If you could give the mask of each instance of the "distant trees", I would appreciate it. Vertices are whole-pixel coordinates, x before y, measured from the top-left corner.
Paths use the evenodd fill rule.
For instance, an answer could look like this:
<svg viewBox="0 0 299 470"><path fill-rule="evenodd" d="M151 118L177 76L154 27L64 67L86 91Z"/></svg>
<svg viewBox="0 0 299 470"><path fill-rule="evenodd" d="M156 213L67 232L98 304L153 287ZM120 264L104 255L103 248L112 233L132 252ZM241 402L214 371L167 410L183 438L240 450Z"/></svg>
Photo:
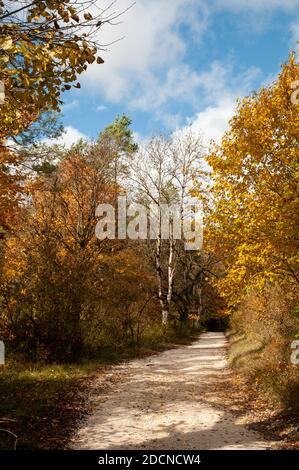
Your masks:
<svg viewBox="0 0 299 470"><path fill-rule="evenodd" d="M104 63L98 54L101 49L98 39L101 27L119 17L122 13L112 13L109 6L103 10L94 9L94 1L80 2L76 0L43 0L30 2L0 2L0 71L1 93L0 155L0 326L2 335L7 343L35 358L50 360L74 360L82 354L95 353L98 348L140 343L143 334L156 327L160 308L165 326L170 312L176 318L174 289L179 273L177 269L184 243L193 241L187 237L177 241L175 217L181 230L187 217L183 210L196 175L201 186L203 153L200 140L190 133L155 139L139 152L131 127L131 120L125 115L120 116L102 131L95 142L80 141L68 151L57 145L50 147L40 141L44 138L59 136L63 130L58 118L63 93L72 87L81 88L77 78L93 63ZM127 240L100 240L96 237L97 207L100 203L111 204L116 208L119 194L128 195L128 200L156 206L156 241L138 243ZM179 207L178 215L162 213L164 204ZM164 216L168 217L167 234L163 232ZM191 233L196 227L189 223Z"/></svg>
<svg viewBox="0 0 299 470"><path fill-rule="evenodd" d="M190 317L198 326L200 323L204 324L208 316L217 315L223 306L220 300L216 290L212 290L212 285L214 281L219 275L219 261L212 253L208 253L203 249L199 251L185 251L183 245L177 246L177 267L176 276L173 289L173 302L179 314L180 321L185 321Z"/></svg>
<svg viewBox="0 0 299 470"><path fill-rule="evenodd" d="M55 173L47 177L42 176L29 185L28 190L31 200L17 233L7 241L7 261L3 273L3 296L2 309L7 314L5 323L17 341L24 344L32 352L44 347L48 354L58 358L62 356L73 358L82 351L81 315L89 316L94 307L94 303L101 293L97 271L100 264L99 258L101 251L94 234L95 226L95 210L102 197L109 198L104 174L85 161L81 155L71 154L59 165Z"/></svg>
<svg viewBox="0 0 299 470"><path fill-rule="evenodd" d="M98 139L93 143L80 141L68 151L56 147L48 148L48 165L30 165L23 181L23 200L14 230L0 242L4 255L0 268L1 304L0 324L5 339L17 349L46 360L73 360L84 354L93 354L100 348L140 344L144 335L150 335L151 330L161 331L161 314L165 327L170 319L185 322L196 307L197 321L202 312L202 290L209 265L203 263L204 253L186 254L185 244L194 242L196 226L190 221L189 232L182 230L191 214L183 212L193 187L194 177L204 178L202 146L200 139L190 133L170 138L156 138L138 152L130 127L131 120L124 115L101 132ZM116 210L119 194L127 196L128 202L140 202L148 209L152 204L154 209L153 231L148 240L112 239L99 240L96 235L98 204L111 204ZM132 212L125 215L129 223L132 219Z"/></svg>

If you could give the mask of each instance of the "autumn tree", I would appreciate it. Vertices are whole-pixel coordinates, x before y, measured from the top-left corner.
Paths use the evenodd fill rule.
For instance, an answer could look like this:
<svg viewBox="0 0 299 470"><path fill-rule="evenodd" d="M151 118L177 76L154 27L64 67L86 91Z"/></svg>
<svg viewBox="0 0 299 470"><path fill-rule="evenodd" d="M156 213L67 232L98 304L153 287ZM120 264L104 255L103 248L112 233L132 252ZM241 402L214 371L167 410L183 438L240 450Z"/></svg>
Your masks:
<svg viewBox="0 0 299 470"><path fill-rule="evenodd" d="M80 88L80 83L74 84L80 74L86 70L88 65L96 61L100 64L104 62L97 54L101 46L98 42L99 31L105 23L110 23L115 15L109 13L109 9L105 10L94 10L92 1L87 2L46 0L42 1L27 2L14 6L12 2L1 2L0 9L0 81L4 83L5 93L5 100L1 106L0 143L6 139L16 135L28 128L30 124L36 120L41 113L52 109L58 110L61 103L61 93L73 86Z"/></svg>
<svg viewBox="0 0 299 470"><path fill-rule="evenodd" d="M279 77L273 84L246 98L239 103L237 112L230 123L230 129L225 135L220 146L215 145L208 158L209 163L213 170L212 209L209 223L210 243L221 257L226 273L218 285L232 307L237 304L251 284L263 286L265 282L279 283L288 287L297 285L299 280L298 265L298 230L299 226L298 209L298 164L299 106L292 98L294 91L294 84L299 76L299 66L292 54L289 62L283 65Z"/></svg>
<svg viewBox="0 0 299 470"><path fill-rule="evenodd" d="M173 289L177 267L179 240L186 242L184 238L185 232L182 230L188 216L184 210L191 195L192 182L195 175L202 178L203 172L203 156L201 139L189 131L181 135L176 135L171 138L158 137L153 139L140 151L132 168L131 178L136 192L135 200L152 208L151 215L154 229L151 237L155 239L154 246L154 260L157 282L157 294L161 309L163 325L167 324L173 298ZM180 234L176 233L178 227Z"/></svg>
<svg viewBox="0 0 299 470"><path fill-rule="evenodd" d="M146 259L139 255L140 247L127 244L120 245L117 241L99 240L96 236L96 209L99 204L115 204L115 187L110 165L112 156L104 153L104 148L96 144L80 142L67 152L50 173L38 172L26 182L26 191L30 197L24 201L22 216L18 220L15 233L3 241L5 252L0 268L0 323L2 333L8 344L34 357L58 361L72 360L93 353L102 347L118 348L125 344L138 343L144 330L153 319L147 316L149 306L153 312L153 275Z"/></svg>
<svg viewBox="0 0 299 470"><path fill-rule="evenodd" d="M62 93L74 86L79 88L78 76L86 70L88 65L94 62L103 63L97 52L102 48L97 39L104 24L111 23L118 15L111 12L109 8L101 10L94 9L94 1L81 2L73 0L59 1L53 0L20 2L0 1L0 75L1 93L0 111L1 115L0 128L0 189L1 193L0 208L1 217L0 228L12 226L13 222L6 216L17 210L17 203L22 190L19 183L24 179L19 165L24 163L24 154L22 145L11 147L11 143L24 144L24 139L38 138L38 122L44 116L49 117L52 111L58 111L62 100ZM35 127L29 128L35 122ZM51 135L55 135L54 128Z"/></svg>
<svg viewBox="0 0 299 470"><path fill-rule="evenodd" d="M56 172L50 176L41 176L29 185L28 192L31 196L30 205L22 222L25 226L21 226L15 235L7 241L7 256L10 261L3 267L3 280L1 292L3 300L2 305L3 310L10 313L7 317L8 326L13 335L30 350L35 351L39 348L43 348L53 357L75 357L82 349L82 341L81 321L83 313L88 317L94 309L94 302L101 293L98 271L100 251L99 242L95 239L96 208L100 200L109 198L109 192L106 186L105 174L86 162L80 155L73 154L60 164Z"/></svg>

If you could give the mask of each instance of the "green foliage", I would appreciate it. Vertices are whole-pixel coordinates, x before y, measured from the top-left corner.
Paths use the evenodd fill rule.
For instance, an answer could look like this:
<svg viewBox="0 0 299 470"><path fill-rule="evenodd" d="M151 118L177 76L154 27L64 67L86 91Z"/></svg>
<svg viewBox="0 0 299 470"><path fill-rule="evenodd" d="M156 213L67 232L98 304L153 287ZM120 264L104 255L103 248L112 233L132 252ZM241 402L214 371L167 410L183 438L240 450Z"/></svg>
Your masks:
<svg viewBox="0 0 299 470"><path fill-rule="evenodd" d="M117 116L113 123L109 125L101 132L99 136L99 140L109 140L113 146L114 146L118 153L134 154L138 149L138 145L134 142L134 138L133 133L130 127L132 123L132 119L124 114L121 117Z"/></svg>
<svg viewBox="0 0 299 470"><path fill-rule="evenodd" d="M27 129L19 135L13 138L14 140L23 151L29 147L36 146L41 140L46 139L57 139L62 135L64 130L63 125L60 121L60 117L58 113L53 111L49 111L40 115L38 119Z"/></svg>
<svg viewBox="0 0 299 470"><path fill-rule="evenodd" d="M111 161L111 168L113 172L113 179L115 184L117 185L122 183L122 178L127 176L129 172L129 165L133 155L138 150L138 146L134 141L133 133L130 127L132 122L130 118L123 114L121 117L117 116L113 123L109 125L100 133L98 141L100 145L105 147L109 150Z"/></svg>

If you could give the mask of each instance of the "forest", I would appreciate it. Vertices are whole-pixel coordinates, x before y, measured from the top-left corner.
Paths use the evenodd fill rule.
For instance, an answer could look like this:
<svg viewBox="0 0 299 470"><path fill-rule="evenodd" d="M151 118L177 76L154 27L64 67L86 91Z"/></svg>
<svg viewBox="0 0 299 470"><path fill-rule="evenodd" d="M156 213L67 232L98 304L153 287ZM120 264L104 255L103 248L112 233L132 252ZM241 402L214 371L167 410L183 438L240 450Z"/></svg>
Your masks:
<svg viewBox="0 0 299 470"><path fill-rule="evenodd" d="M299 195L298 191L299 121L299 100L297 96L299 63L292 51L272 83L239 100L236 111L220 143L212 142L207 149L200 134L190 128L137 141L130 116L119 113L108 127L99 125L97 138L90 140L81 139L69 147L54 143L63 133L61 110L65 93L73 87L80 93L79 77L93 62L105 68L94 35L105 21L108 25L114 18L81 11L78 2L46 0L25 5L26 17L0 3L0 80L2 84L0 132L0 339L5 349L5 360L0 368L0 445L24 448L56 448L65 445L60 433L57 443L56 426L64 427L66 440L74 419L79 417L78 390L96 374L113 364L136 357L142 358L177 345L188 345L204 331L225 332L229 341L228 362L237 383L265 402L279 421L285 412L290 448L297 437L299 381L298 357L292 348L299 336L298 272ZM203 226L198 227L193 219L191 239L204 233L200 249L186 250L186 234L178 240L174 233L174 213L164 214L163 208L175 205L179 212L179 227L185 224L184 204L191 197L199 202L196 211L203 212ZM100 218L99 205L112 207L115 215L130 207L125 216L127 230L120 236L120 219L116 219L116 235L101 239L96 233ZM135 215L141 206L148 211L152 204L157 209L156 237L140 236L140 221ZM60 424L53 419L64 396L69 405ZM276 433L286 431L278 421Z"/></svg>

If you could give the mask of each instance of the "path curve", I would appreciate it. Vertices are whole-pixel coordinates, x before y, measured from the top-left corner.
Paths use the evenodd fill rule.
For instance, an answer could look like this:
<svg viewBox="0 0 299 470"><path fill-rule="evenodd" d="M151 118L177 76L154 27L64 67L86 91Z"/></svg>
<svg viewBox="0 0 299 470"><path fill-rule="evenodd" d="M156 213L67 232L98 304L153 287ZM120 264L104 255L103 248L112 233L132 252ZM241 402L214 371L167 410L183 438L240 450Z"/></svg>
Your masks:
<svg viewBox="0 0 299 470"><path fill-rule="evenodd" d="M120 379L106 395L100 397L93 412L87 419L77 434L72 444L73 449L95 449L99 450L126 449L156 450L173 449L187 450L226 449L252 450L270 448L270 444L264 441L259 434L246 428L238 419L233 407L223 403L219 394L219 385L224 387L228 372L226 360L226 339L223 333L204 333L197 341L190 345L170 350L149 358L134 360L115 368L120 375ZM229 395L229 389L224 390Z"/></svg>

